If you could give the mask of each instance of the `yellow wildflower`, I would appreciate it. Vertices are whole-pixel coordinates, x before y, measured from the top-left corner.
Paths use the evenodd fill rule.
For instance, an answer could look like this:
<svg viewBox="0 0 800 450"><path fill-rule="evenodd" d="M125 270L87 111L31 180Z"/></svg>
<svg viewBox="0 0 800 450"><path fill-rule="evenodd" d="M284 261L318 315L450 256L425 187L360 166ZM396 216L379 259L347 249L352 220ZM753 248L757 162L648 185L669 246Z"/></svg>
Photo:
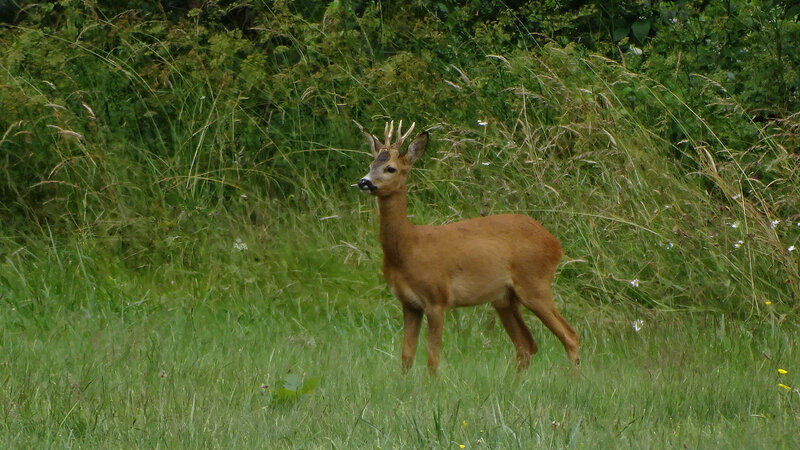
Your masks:
<svg viewBox="0 0 800 450"><path fill-rule="evenodd" d="M779 374L784 375L788 373L788 371L779 368L778 371Z"/></svg>
<svg viewBox="0 0 800 450"><path fill-rule="evenodd" d="M466 446L464 444L460 444L459 447L459 448L464 449Z"/></svg>
<svg viewBox="0 0 800 450"><path fill-rule="evenodd" d="M467 423L464 419L464 421L462 421L462 427L467 427Z"/></svg>
<svg viewBox="0 0 800 450"><path fill-rule="evenodd" d="M770 301L766 301L765 303L766 305L770 305L773 303Z"/></svg>
<svg viewBox="0 0 800 450"><path fill-rule="evenodd" d="M788 391L791 390L791 387L784 384L778 384L778 386Z"/></svg>

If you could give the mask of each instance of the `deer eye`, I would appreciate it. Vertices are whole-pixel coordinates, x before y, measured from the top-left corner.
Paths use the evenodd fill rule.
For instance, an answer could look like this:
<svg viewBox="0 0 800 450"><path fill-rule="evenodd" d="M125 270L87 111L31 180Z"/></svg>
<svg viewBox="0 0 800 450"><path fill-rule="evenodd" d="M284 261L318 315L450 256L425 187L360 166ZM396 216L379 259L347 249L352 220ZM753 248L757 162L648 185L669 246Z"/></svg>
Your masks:
<svg viewBox="0 0 800 450"><path fill-rule="evenodd" d="M396 172L396 168L389 166L384 170L387 172L392 173Z"/></svg>

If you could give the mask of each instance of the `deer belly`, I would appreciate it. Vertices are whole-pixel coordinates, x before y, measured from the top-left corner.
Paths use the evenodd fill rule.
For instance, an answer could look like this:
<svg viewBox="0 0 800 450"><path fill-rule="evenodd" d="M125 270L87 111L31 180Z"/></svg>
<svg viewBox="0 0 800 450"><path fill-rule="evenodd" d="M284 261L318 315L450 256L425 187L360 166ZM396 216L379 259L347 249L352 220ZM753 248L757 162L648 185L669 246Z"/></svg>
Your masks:
<svg viewBox="0 0 800 450"><path fill-rule="evenodd" d="M469 306L487 303L491 303L499 307L506 305L509 301L508 297L511 285L510 280L500 279L490 280L482 277L480 278L455 278L452 283L451 287L453 306Z"/></svg>
<svg viewBox="0 0 800 450"><path fill-rule="evenodd" d="M499 274L493 277L481 276L469 276L465 275L451 278L449 286L443 284L442 289L431 288L431 285L417 286L413 283L409 283L402 277L393 277L389 285L394 296L403 303L424 310L432 303L441 303L448 307L470 306L491 303L498 308L509 304L509 295L512 284L511 280ZM448 296L444 298L428 298L424 293L431 292L448 292Z"/></svg>

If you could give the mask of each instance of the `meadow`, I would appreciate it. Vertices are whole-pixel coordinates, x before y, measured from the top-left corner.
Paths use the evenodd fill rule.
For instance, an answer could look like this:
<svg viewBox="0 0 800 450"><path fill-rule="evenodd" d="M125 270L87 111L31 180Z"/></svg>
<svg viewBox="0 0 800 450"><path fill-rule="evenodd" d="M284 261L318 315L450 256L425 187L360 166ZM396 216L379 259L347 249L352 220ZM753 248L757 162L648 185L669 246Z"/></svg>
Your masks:
<svg viewBox="0 0 800 450"><path fill-rule="evenodd" d="M269 448L366 447L593 447L716 447L791 448L797 446L800 396L779 386L797 385L797 327L772 320L740 320L721 314L653 311L621 306L605 307L566 295L563 270L555 283L560 308L581 334L583 363L579 374L570 367L560 343L529 313L524 314L541 348L528 372L516 373L511 343L489 307L456 310L447 314L442 367L435 377L425 367L423 350L409 375L400 374L399 347L402 331L400 308L380 282L377 261L343 268L335 239L350 234L346 224L332 230L316 222L313 233L277 237L286 244L265 264L251 243L246 250L230 250L234 240L213 251L232 255L228 272L165 267L152 277L137 276L68 248L38 249L36 258L20 252L5 261L2 324L3 446L152 447L265 447Z"/></svg>
<svg viewBox="0 0 800 450"><path fill-rule="evenodd" d="M674 5L675 11L622 1L606 35L604 1L578 7L482 5L414 2L407 9L369 2L212 2L176 12L133 0L114 6L69 0L32 6L17 15L0 11L0 425L2 447L461 448L797 448L800 442L800 360L797 356L800 238L800 120L798 113L797 11L762 8L754 2L726 2L740 13L735 20L718 6ZM581 371L570 368L562 345L530 312L523 313L540 348L529 370L516 373L513 346L489 306L455 310L446 314L441 368L435 376L425 369L425 327L413 370L400 374L401 309L382 280L376 202L353 187L372 159L354 120L377 132L386 121L402 119L430 132L432 143L409 177L409 217L414 224L442 224L487 214L514 212L535 216L561 241L565 254L553 285L557 306L581 336ZM529 32L537 25L553 37Z"/></svg>
<svg viewBox="0 0 800 450"><path fill-rule="evenodd" d="M413 369L404 377L400 371L401 310L380 281L376 263L344 269L319 236L301 254L295 280L265 281L270 275L250 249L237 252L239 276L164 268L164 278L154 279L108 270L108 265L66 249L53 249L50 258L4 265L5 292L0 331L2 346L2 445L6 447L69 447L416 448L576 448L661 447L796 448L800 406L796 349L798 327L773 320L740 320L724 314L665 312L594 305L564 295L564 272L556 280L559 306L581 335L583 360L579 374L570 366L560 342L529 313L524 314L541 348L528 371L515 371L513 347L490 307L454 310L446 316L442 366L434 377L424 365L424 343Z"/></svg>

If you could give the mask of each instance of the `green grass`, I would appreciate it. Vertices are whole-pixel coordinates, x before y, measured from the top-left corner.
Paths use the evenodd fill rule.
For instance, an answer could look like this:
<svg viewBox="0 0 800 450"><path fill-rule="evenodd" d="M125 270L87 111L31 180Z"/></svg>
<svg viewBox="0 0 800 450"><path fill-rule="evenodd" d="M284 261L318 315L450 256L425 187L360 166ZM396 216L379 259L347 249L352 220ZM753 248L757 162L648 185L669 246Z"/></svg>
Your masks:
<svg viewBox="0 0 800 450"><path fill-rule="evenodd" d="M0 377L2 381L0 443L4 447L69 446L83 448L110 447L428 448L432 447L543 448L695 447L795 448L798 444L800 367L794 353L799 327L776 316L755 321L734 320L723 314L651 311L635 305L592 305L570 293L571 280L563 269L555 284L561 310L581 334L583 360L580 375L571 370L561 344L531 313L524 313L541 348L528 372L515 373L513 347L489 307L461 309L447 313L442 365L436 377L425 369L424 331L415 367L404 377L400 372L401 311L378 276L379 255L352 257L344 264L338 248L323 248L325 235L306 232L281 235L272 259L256 263L258 244L249 239L248 251L233 251L231 242L201 245L197 258L219 258L199 272L167 264L145 271L115 266L98 250L29 244L5 259L0 278ZM303 382L311 383L311 393L279 393L286 385L294 391ZM633 331L632 320L643 319L641 331ZM795 388L787 392L779 383Z"/></svg>
<svg viewBox="0 0 800 450"><path fill-rule="evenodd" d="M541 349L529 371L515 374L511 344L487 308L458 311L447 316L443 364L437 377L430 377L420 356L410 375L400 376L398 354L401 326L398 307L383 294L368 314L357 304L340 308L322 297L312 306L292 310L288 305L271 305L268 298L252 298L253 307L127 307L119 311L94 307L26 320L6 307L2 326L2 443L4 447L74 446L81 447L199 447L341 448L476 447L560 448L675 447L685 444L692 448L795 448L798 444L800 396L777 385L799 383L800 368L792 351L798 331L795 327L750 326L722 318L659 314L647 316L639 333L633 331L630 320L604 320L566 306L566 314L581 332L583 363L580 375L572 373L559 342L528 314ZM321 380L312 392L295 401L274 398L290 374ZM780 377L777 368L790 370Z"/></svg>

